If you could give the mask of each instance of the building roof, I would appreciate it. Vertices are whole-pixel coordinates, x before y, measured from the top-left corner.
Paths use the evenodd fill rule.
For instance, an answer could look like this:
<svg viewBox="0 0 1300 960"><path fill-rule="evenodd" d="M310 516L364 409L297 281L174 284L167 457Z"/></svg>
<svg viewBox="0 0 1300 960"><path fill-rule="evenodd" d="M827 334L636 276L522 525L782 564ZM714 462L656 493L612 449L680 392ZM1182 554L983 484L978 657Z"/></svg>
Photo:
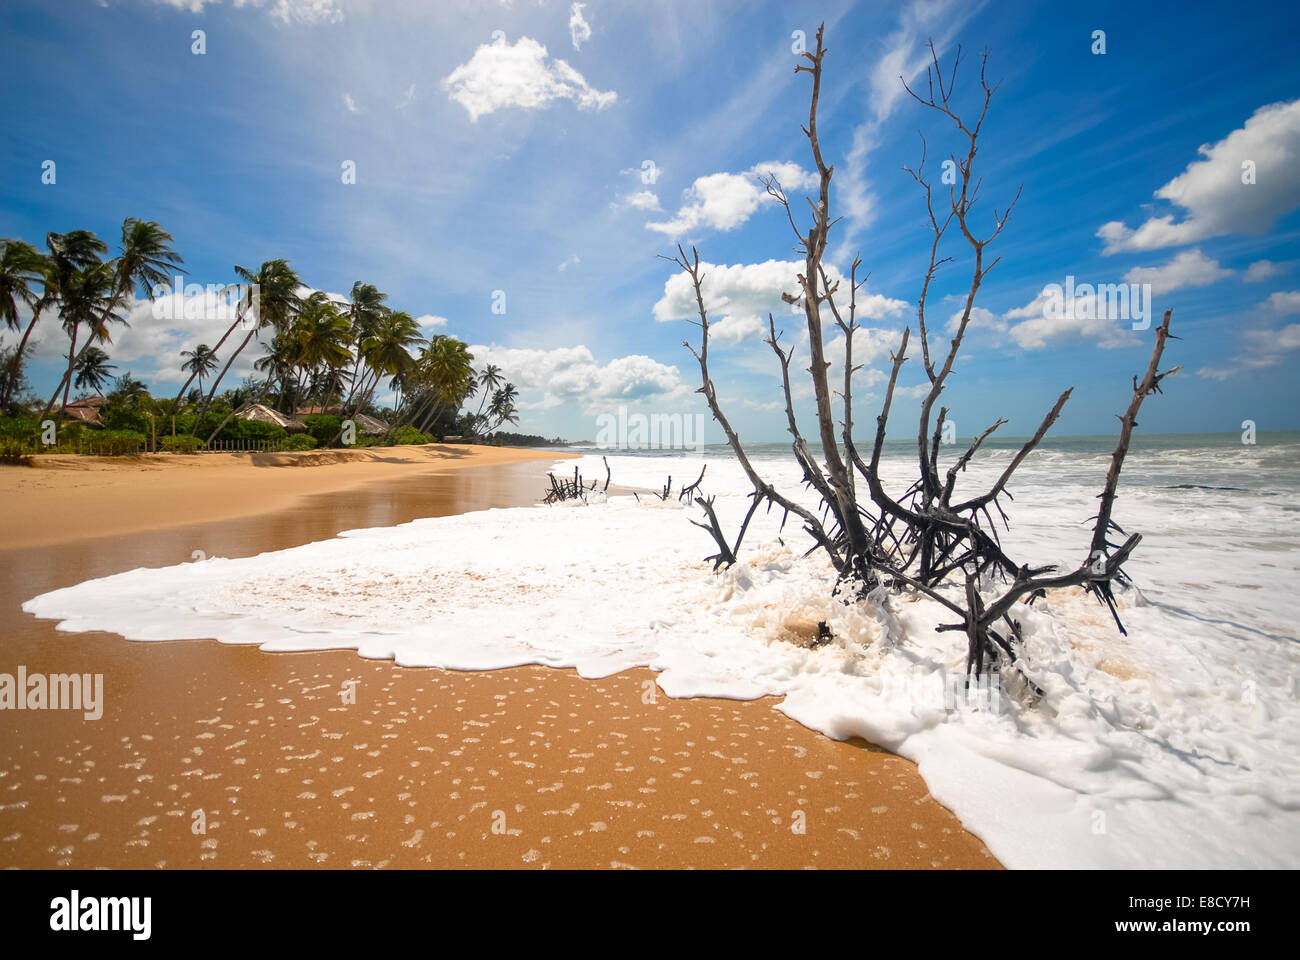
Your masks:
<svg viewBox="0 0 1300 960"><path fill-rule="evenodd" d="M235 417L240 419L251 420L277 425L292 433L306 431L306 425L299 420L285 415L261 404L250 403L236 411Z"/></svg>

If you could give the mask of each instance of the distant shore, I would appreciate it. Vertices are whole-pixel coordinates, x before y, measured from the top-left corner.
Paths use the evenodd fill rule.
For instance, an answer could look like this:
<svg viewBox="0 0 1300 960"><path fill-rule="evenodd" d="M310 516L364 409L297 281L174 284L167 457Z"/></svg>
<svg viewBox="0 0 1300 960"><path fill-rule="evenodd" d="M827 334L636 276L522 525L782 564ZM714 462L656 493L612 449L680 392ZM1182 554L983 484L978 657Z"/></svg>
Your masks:
<svg viewBox="0 0 1300 960"><path fill-rule="evenodd" d="M252 516L283 509L300 498L341 491L374 482L486 466L562 458L578 455L509 447L440 444L284 453L145 454L137 457L35 456L30 467L0 468L0 498L5 504L5 546L15 548L63 543L91 536L121 535L184 525Z"/></svg>

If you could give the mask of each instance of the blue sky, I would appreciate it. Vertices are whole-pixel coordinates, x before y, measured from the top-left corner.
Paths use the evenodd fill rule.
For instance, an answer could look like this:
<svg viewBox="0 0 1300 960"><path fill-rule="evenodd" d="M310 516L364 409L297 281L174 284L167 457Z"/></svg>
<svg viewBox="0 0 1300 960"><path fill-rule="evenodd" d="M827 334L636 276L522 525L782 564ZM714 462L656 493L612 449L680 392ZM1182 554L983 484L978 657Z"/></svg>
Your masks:
<svg viewBox="0 0 1300 960"><path fill-rule="evenodd" d="M10 0L0 12L8 106L0 137L0 234L43 245L45 232L87 228L114 244L125 216L157 220L172 233L194 283L230 283L233 267L285 256L312 287L345 293L359 279L387 291L392 305L474 345L477 362L497 362L521 388L521 430L591 439L600 412L701 412L681 282L657 255L694 242L707 264L717 338L711 354L721 401L744 439L783 439L777 362L757 331L770 309L803 358L807 332L778 295L793 282L793 235L780 209L762 198L754 171L779 170L800 212L811 157L798 126L807 118L808 75L794 75L793 33L827 23L826 74L820 121L824 152L834 166L832 263L846 272L855 249L869 272L867 331L856 340L858 424L872 428L892 345L914 315L930 244L922 197L901 166L919 161L919 130L930 144L930 170L960 145L947 121L902 95L899 74L923 81L927 37L947 56L963 45L956 107L976 109L978 53L987 46L996 94L979 151L985 227L1023 184L1023 195L990 254L1004 258L982 286L972 327L944 398L964 438L1004 415L1007 435L1029 434L1064 386L1076 387L1055 434L1111 433L1153 336L1125 320L1045 317L1040 292L1048 283L1151 283L1154 324L1172 306L1177 341L1165 357L1185 368L1144 411L1142 429L1157 432L1300 428L1294 365L1300 354L1300 66L1290 52L1300 11L1228 16L1214 3L871 3L609 2L405 0ZM179 351L218 340L224 324L156 321L142 302L108 349L115 362L164 392L178 385ZM931 325L943 329L969 284L968 252L955 242L930 298ZM31 379L42 394L53 387L65 338L45 319ZM914 432L915 391L902 391L890 435ZM913 359L899 382L913 388L923 375ZM41 183L43 161L56 162L56 183ZM1092 53L1094 30L1105 30L1105 54ZM193 30L204 30L205 54L194 54ZM251 350L234 371L244 375L260 351ZM495 291L505 292L505 314L492 312ZM344 162L355 163L356 183L343 183ZM1254 183L1242 183L1242 162L1254 163ZM806 415L810 390L796 391Z"/></svg>

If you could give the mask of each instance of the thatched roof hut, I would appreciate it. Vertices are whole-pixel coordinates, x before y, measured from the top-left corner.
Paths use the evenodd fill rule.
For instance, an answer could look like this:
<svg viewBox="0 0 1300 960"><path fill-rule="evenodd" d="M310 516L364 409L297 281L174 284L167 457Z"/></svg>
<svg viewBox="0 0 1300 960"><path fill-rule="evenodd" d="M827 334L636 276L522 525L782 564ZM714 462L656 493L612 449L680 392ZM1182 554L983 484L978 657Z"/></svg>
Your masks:
<svg viewBox="0 0 1300 960"><path fill-rule="evenodd" d="M304 432L308 429L305 424L299 420L280 413L262 404L250 403L236 411L235 417L239 419L252 420L280 426L290 433L299 433Z"/></svg>
<svg viewBox="0 0 1300 960"><path fill-rule="evenodd" d="M67 415L87 424L101 424L100 409L108 404L108 400L102 396L91 396L74 401L63 408Z"/></svg>
<svg viewBox="0 0 1300 960"><path fill-rule="evenodd" d="M358 413L352 418L363 434L372 436L385 434L388 430L390 426L382 421L364 414Z"/></svg>

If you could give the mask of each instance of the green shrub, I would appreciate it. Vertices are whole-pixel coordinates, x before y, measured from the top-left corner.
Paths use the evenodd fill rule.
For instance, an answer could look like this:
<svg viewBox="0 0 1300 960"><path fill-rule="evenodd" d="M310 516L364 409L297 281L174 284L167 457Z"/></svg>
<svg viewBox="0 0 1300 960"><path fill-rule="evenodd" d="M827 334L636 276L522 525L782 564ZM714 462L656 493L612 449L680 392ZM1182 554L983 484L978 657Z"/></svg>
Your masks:
<svg viewBox="0 0 1300 960"><path fill-rule="evenodd" d="M149 419L135 410L127 409L113 405L109 405L101 410L100 416L107 430L112 431L130 431L148 435L150 431Z"/></svg>
<svg viewBox="0 0 1300 960"><path fill-rule="evenodd" d="M342 418L332 415L313 414L303 417L302 422L306 425L311 436L315 438L318 445L323 446L329 444L340 431L342 424Z"/></svg>
<svg viewBox="0 0 1300 960"><path fill-rule="evenodd" d="M144 434L133 431L101 430L103 431L88 431L80 439L80 452L89 455L108 456L137 455L147 440Z"/></svg>
<svg viewBox="0 0 1300 960"><path fill-rule="evenodd" d="M393 430L389 437L392 445L417 445L428 444L432 442L431 436L420 432L410 425L404 425Z"/></svg>
<svg viewBox="0 0 1300 960"><path fill-rule="evenodd" d="M39 423L35 418L0 417L0 438L20 440L36 439L41 433Z"/></svg>
<svg viewBox="0 0 1300 960"><path fill-rule="evenodd" d="M31 465L32 461L30 457L31 449L30 445L24 441L13 437L0 435L0 465Z"/></svg>
<svg viewBox="0 0 1300 960"><path fill-rule="evenodd" d="M189 435L181 435L175 436L164 436L161 441L162 449L168 453L193 454L203 442L200 438Z"/></svg>
<svg viewBox="0 0 1300 960"><path fill-rule="evenodd" d="M287 451L305 451L315 449L317 445L317 441L315 437L309 434L297 434L289 437L281 448Z"/></svg>

